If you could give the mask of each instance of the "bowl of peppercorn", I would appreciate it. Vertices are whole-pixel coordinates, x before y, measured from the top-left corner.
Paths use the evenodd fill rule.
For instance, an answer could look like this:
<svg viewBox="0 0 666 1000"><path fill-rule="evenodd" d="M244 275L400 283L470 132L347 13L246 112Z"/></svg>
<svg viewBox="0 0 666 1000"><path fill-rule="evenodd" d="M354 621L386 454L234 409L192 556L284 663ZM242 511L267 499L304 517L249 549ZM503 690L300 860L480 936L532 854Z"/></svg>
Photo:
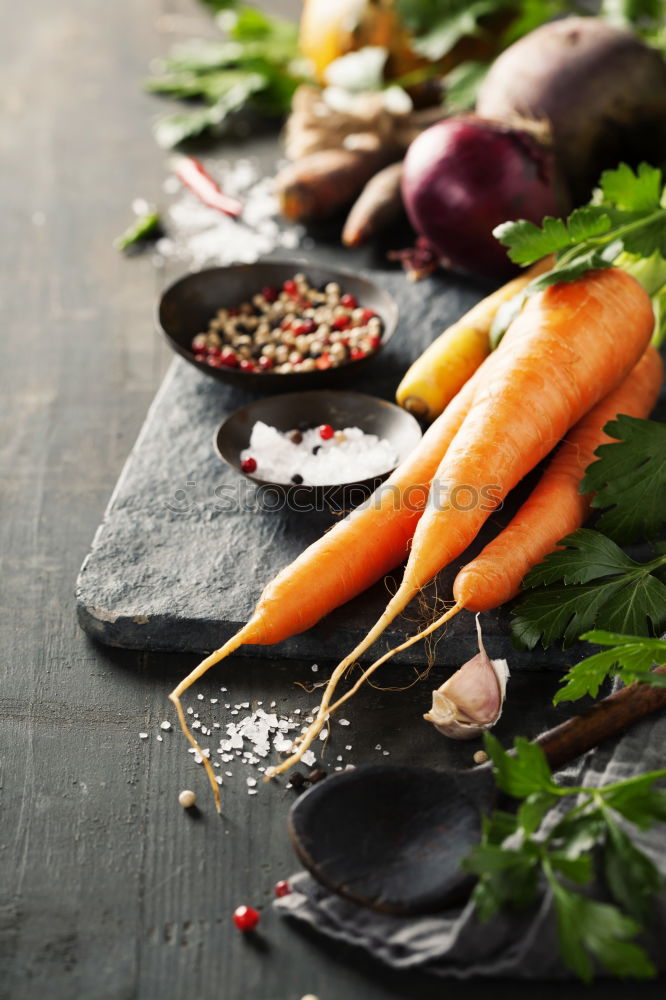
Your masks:
<svg viewBox="0 0 666 1000"><path fill-rule="evenodd" d="M323 510L354 507L365 500L416 447L422 435L420 426L413 416L393 403L365 394L341 390L311 390L262 398L240 408L225 419L216 432L214 444L220 458L256 484L266 509L283 509L285 505L298 510Z"/></svg>
<svg viewBox="0 0 666 1000"><path fill-rule="evenodd" d="M258 262L205 269L182 277L165 289L158 306L158 324L172 349L205 374L225 382L259 392L290 391L334 384L356 375L374 360L395 332L399 309L390 294L369 278L319 265L306 265L301 261L266 260Z"/></svg>

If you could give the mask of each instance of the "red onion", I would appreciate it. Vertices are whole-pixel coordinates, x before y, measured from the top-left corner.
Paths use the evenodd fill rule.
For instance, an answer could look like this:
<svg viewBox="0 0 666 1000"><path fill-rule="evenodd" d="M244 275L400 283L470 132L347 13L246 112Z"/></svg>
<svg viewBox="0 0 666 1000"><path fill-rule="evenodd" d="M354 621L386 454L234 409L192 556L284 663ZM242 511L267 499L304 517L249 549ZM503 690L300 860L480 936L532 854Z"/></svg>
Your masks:
<svg viewBox="0 0 666 1000"><path fill-rule="evenodd" d="M417 232L432 244L446 267L490 278L504 278L516 271L504 249L491 234L494 227L505 221L521 218L540 223L544 215L558 215L553 155L528 132L471 115L445 119L421 133L409 147L404 165L402 188L404 203L411 222Z"/></svg>

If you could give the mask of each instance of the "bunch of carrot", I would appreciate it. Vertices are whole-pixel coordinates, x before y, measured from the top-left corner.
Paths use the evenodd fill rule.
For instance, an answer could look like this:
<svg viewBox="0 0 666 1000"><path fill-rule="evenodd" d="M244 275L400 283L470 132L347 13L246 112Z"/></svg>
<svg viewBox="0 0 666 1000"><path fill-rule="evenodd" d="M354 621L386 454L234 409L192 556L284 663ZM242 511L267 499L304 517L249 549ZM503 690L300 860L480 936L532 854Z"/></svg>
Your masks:
<svg viewBox="0 0 666 1000"><path fill-rule="evenodd" d="M464 607L474 611L497 606L515 593L525 572L586 517L586 501L573 501L583 469L606 420L620 410L640 417L650 411L661 379L661 363L655 351L648 347L654 320L650 299L637 280L616 267L592 272L573 282L551 286L531 298L510 327L496 352L490 354L428 431L414 454L390 479L397 491L383 491L350 515L281 572L265 590L248 625L202 663L171 693L184 732L196 748L179 701L184 691L212 666L244 643L270 644L309 628L325 614L360 593L408 556L402 583L375 626L333 672L316 717L292 757L271 773L283 772L301 756L333 712L386 657L374 664L342 699L332 704L335 687L347 669L367 650L418 593L444 567L466 550L492 511L493 504L446 502L446 497L486 498L491 485L496 504L561 441L571 428L590 414L574 431L532 497L507 529L458 575L455 587L456 604L448 613L398 648L403 648L437 628ZM206 766L219 810L219 789L210 765Z"/></svg>

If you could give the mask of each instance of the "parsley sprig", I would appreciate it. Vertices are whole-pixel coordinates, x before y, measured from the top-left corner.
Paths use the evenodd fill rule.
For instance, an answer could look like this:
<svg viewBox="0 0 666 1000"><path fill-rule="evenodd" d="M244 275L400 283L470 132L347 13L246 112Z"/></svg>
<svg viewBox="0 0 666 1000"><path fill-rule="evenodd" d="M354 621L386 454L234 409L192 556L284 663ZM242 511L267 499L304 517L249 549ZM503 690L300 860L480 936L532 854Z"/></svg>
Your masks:
<svg viewBox="0 0 666 1000"><path fill-rule="evenodd" d="M647 258L657 255L666 258L666 193L663 188L662 171L643 162L635 172L625 163L602 174L599 186L590 204L574 210L566 221L546 216L541 227L525 220L504 223L494 229L494 235L507 247L510 258L516 263L527 265L551 253L556 254L556 263L553 269L531 282L530 291L537 291L557 282L574 280L592 268L608 267L616 263L622 253ZM660 288L666 281L666 274L660 273Z"/></svg>
<svg viewBox="0 0 666 1000"><path fill-rule="evenodd" d="M222 14L227 37L223 40L195 41L178 45L158 66L155 74L146 81L146 88L151 92L187 100L200 99L204 104L159 118L154 127L155 138L162 147L171 148L202 133L220 134L227 128L237 112L249 106L270 114L287 114L294 91L307 75L299 55L297 25L251 7L238 6L231 0L209 0L208 5Z"/></svg>
<svg viewBox="0 0 666 1000"><path fill-rule="evenodd" d="M624 634L645 636L666 626L666 585L662 579L666 565L666 554L661 554L646 562L638 562L622 551L614 541L591 529L580 529L561 540L558 548L527 574L523 586L529 590L517 604L512 613L512 633L519 646L532 650L540 641L545 649L561 639L564 646L571 645L585 632L597 627Z"/></svg>
<svg viewBox="0 0 666 1000"><path fill-rule="evenodd" d="M465 870L479 877L472 898L478 916L483 922L505 907L524 907L534 903L544 881L552 894L562 962L586 983L594 977L596 963L618 977L649 978L657 973L648 955L634 940L649 917L653 895L660 887L661 875L650 859L637 847L623 827L628 823L645 830L657 821L666 821L666 792L653 786L666 775L666 770L655 771L599 788L559 786L554 780L544 754L537 745L518 737L512 753L507 753L490 733L484 736L486 749L492 760L498 788L521 802L515 815L499 809L483 820L482 841L462 863ZM601 873L611 901L601 903L578 889L590 885L596 872L591 852L598 849ZM543 822L553 805L571 800L571 807L552 825Z"/></svg>
<svg viewBox="0 0 666 1000"><path fill-rule="evenodd" d="M552 702L556 705L565 701L575 701L587 695L596 696L603 682L609 677L619 676L626 685L636 682L666 687L666 674L652 670L653 664L666 665L666 640L614 633L603 630L593 630L582 635L581 639L598 645L610 647L588 657L572 667L562 679L564 686L559 689Z"/></svg>

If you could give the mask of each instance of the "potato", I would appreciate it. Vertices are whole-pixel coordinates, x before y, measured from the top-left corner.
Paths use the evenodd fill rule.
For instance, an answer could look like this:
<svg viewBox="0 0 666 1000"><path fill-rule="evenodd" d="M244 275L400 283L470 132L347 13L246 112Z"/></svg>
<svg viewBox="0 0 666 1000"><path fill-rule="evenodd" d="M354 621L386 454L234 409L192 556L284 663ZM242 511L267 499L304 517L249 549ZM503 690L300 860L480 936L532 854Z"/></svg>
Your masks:
<svg viewBox="0 0 666 1000"><path fill-rule="evenodd" d="M592 17L570 17L541 26L505 50L493 64L481 88L476 111L484 117L513 122L520 116L549 126L559 171L577 203L585 201L603 170L624 161L634 165L643 160L659 165L666 159L666 63L659 54L629 32Z"/></svg>

